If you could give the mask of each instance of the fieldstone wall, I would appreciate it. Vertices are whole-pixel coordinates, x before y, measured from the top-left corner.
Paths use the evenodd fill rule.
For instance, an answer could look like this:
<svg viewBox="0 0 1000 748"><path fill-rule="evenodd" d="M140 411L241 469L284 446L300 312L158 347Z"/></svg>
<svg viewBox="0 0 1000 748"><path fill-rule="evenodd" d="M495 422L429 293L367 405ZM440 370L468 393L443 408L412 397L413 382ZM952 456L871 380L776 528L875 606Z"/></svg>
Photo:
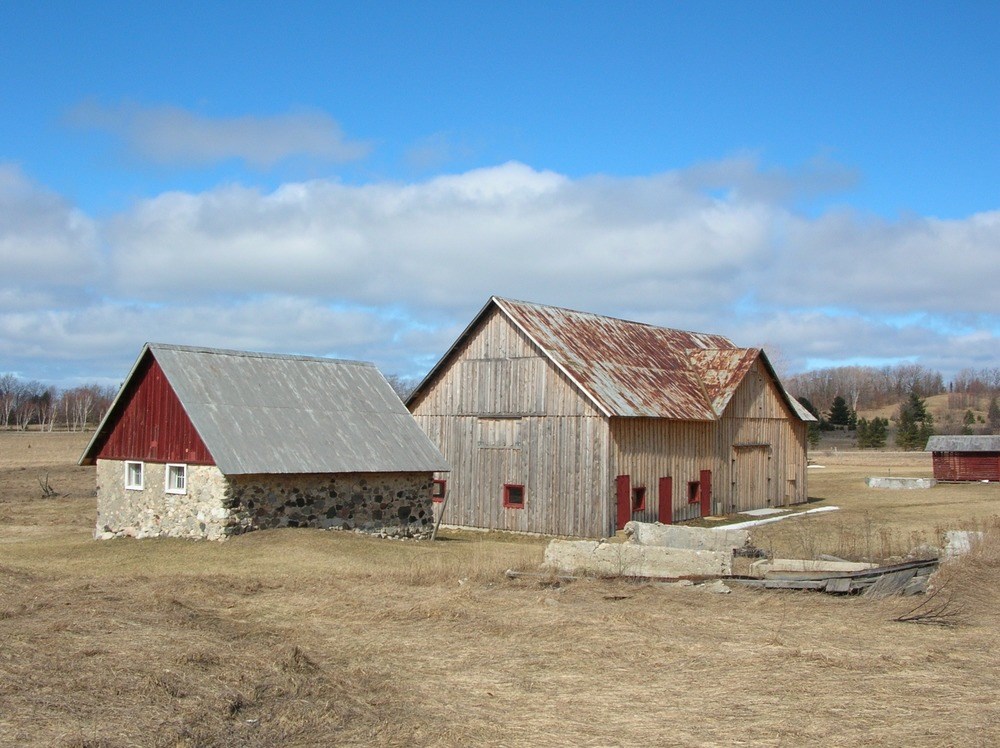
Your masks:
<svg viewBox="0 0 1000 748"><path fill-rule="evenodd" d="M165 464L144 462L144 490L124 489L125 463L121 461L97 460L98 515L95 537L102 539L125 536L140 538L167 536L215 540L256 529L280 527L340 528L393 537L429 537L433 526L430 473L380 473L225 476L214 466L187 465L187 494L165 493Z"/></svg>
<svg viewBox="0 0 1000 748"><path fill-rule="evenodd" d="M169 494L165 492L165 464L144 462L144 490L125 490L125 462L113 460L97 460L97 515L96 537L103 539L124 536L140 538L161 536L218 539L230 534L231 514L223 503L226 491L226 479L215 466L187 465L187 494Z"/></svg>
<svg viewBox="0 0 1000 748"><path fill-rule="evenodd" d="M430 473L356 473L346 474L236 476L230 477L227 504L240 531L278 527L314 527L351 529L387 536L428 537L433 527L431 492L432 482Z"/></svg>

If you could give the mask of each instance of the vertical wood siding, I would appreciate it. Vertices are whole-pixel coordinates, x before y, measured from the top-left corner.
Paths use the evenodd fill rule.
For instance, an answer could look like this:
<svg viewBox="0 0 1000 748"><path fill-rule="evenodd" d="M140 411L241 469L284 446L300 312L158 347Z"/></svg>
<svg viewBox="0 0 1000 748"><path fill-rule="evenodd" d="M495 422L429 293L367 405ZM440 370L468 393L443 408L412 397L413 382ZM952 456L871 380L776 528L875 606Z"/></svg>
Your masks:
<svg viewBox="0 0 1000 748"><path fill-rule="evenodd" d="M770 506L781 506L805 501L807 497L806 474L806 424L800 421L791 413L768 372L758 360L738 387L719 422L714 449L719 458L718 471L714 479L715 511L726 513Z"/></svg>
<svg viewBox="0 0 1000 748"><path fill-rule="evenodd" d="M122 394L126 402L115 422L106 424L107 434L95 451L98 459L186 463L190 464L215 465L214 460L195 429L157 362L149 354L134 377L128 391Z"/></svg>
<svg viewBox="0 0 1000 748"><path fill-rule="evenodd" d="M633 521L654 522L659 520L660 491L670 485L673 521L681 521L700 517L699 503L688 503L688 483L699 481L702 470L711 470L715 474L716 458L712 451L713 440L716 424L709 422L690 422L648 418L612 418L611 422L612 454L612 482L616 475L630 475L632 488L646 487L646 509L632 514ZM614 495L613 487L609 486L609 495ZM672 479L668 482L660 480L668 477Z"/></svg>
<svg viewBox="0 0 1000 748"><path fill-rule="evenodd" d="M712 470L712 512L724 513L806 501L806 426L789 411L767 370L758 362L737 389L720 420L716 422L691 422L616 418L611 420L612 448L612 478L619 474L631 475L632 486L645 486L647 490L646 510L632 515L638 521L656 521L661 478L672 477L672 501L674 522L700 517L700 505L688 501L689 482L700 481L701 470Z"/></svg>
<svg viewBox="0 0 1000 748"><path fill-rule="evenodd" d="M504 530L593 537L605 534L609 519L606 493L608 441L606 420L506 317L495 310L456 354L424 396L410 407L416 420L453 467L448 477L448 498L443 523ZM525 485L524 508L503 507L504 483Z"/></svg>
<svg viewBox="0 0 1000 748"><path fill-rule="evenodd" d="M943 452L935 451L933 455L933 471L935 479L946 481L1000 481L1000 454L988 452Z"/></svg>
<svg viewBox="0 0 1000 748"><path fill-rule="evenodd" d="M700 482L702 471L711 471L713 511L734 511L806 500L806 427L787 408L767 370L758 362L735 393L720 421L713 422L673 421L653 418L607 418L500 312L495 309L455 352L426 392L410 406L415 418L453 467L448 477L448 499L443 521L452 525L589 537L613 534L616 520L616 475L629 475L632 487L646 487L645 509L632 514L633 519L651 522L659 520L660 492L670 485L673 522L701 516L699 502L689 502L689 483ZM503 484L525 485L524 508L503 508Z"/></svg>

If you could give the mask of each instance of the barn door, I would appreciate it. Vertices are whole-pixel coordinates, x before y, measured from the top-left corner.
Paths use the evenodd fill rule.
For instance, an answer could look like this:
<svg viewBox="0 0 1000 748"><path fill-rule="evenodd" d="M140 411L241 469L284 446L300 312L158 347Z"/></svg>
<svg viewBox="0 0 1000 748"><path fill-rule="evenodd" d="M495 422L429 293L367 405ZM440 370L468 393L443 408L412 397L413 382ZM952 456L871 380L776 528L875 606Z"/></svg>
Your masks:
<svg viewBox="0 0 1000 748"><path fill-rule="evenodd" d="M631 483L629 475L619 475L616 479L616 495L617 507L616 530L622 530L627 522L631 520Z"/></svg>
<svg viewBox="0 0 1000 748"><path fill-rule="evenodd" d="M699 477L700 489L699 487L700 509L701 517L709 517L712 513L712 474L710 470L702 470Z"/></svg>
<svg viewBox="0 0 1000 748"><path fill-rule="evenodd" d="M658 521L663 524L671 524L673 520L672 481L672 477L660 477L658 485Z"/></svg>
<svg viewBox="0 0 1000 748"><path fill-rule="evenodd" d="M734 490L731 500L733 504L732 509L738 511L768 507L771 503L770 498L770 445L740 445L734 449Z"/></svg>

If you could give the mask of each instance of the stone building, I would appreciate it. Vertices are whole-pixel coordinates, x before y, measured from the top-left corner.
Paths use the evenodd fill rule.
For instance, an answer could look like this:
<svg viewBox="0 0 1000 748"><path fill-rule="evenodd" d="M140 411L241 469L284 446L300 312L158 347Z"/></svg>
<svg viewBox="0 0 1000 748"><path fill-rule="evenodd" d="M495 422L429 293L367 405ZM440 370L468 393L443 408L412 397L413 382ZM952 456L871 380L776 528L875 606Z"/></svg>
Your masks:
<svg viewBox="0 0 1000 748"><path fill-rule="evenodd" d="M156 344L146 344L79 462L97 465L97 538L170 536L215 539L256 529L279 527L345 528L390 535L419 536L429 533L433 520L432 473L450 470L448 465L373 364L359 362Z"/></svg>
<svg viewBox="0 0 1000 748"><path fill-rule="evenodd" d="M705 516L806 501L807 424L815 419L786 393L762 349L738 347L721 335L676 330L565 309L493 297L411 395L407 406L452 466L449 476L438 476L440 486L447 479L446 502L439 503L445 524L582 537L607 537L631 520L668 523Z"/></svg>

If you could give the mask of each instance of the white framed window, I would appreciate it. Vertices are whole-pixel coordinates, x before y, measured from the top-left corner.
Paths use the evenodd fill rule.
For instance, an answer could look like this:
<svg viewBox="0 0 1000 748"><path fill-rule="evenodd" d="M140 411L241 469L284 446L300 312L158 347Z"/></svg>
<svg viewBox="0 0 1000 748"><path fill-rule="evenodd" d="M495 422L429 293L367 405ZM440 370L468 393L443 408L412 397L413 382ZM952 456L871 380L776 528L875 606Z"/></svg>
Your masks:
<svg viewBox="0 0 1000 748"><path fill-rule="evenodd" d="M166 464L165 489L166 493L175 494L186 494L186 478L187 466L184 464Z"/></svg>
<svg viewBox="0 0 1000 748"><path fill-rule="evenodd" d="M142 462L132 461L125 461L125 488L128 490L143 490L144 486L144 466Z"/></svg>

